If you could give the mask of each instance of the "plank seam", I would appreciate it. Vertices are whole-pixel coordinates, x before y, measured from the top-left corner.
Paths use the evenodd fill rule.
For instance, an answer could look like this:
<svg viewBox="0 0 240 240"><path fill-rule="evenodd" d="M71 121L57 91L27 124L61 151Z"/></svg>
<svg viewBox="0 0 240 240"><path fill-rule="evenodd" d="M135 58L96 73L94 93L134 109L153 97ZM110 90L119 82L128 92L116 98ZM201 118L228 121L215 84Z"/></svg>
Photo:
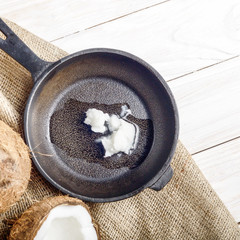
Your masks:
<svg viewBox="0 0 240 240"><path fill-rule="evenodd" d="M133 12L125 14L119 17L114 18L110 20L103 22L87 28L84 30L88 30L99 26L113 21L117 20L130 15L137 13L150 8L157 6L170 1L171 0L165 0L165 1L151 5L147 7L133 11Z"/></svg>
<svg viewBox="0 0 240 240"><path fill-rule="evenodd" d="M215 145L213 145L209 147L198 151L191 154L193 157L195 155L211 149L219 146L230 142L235 140L240 139L240 136L237 136L237 137L224 141Z"/></svg>
<svg viewBox="0 0 240 240"><path fill-rule="evenodd" d="M203 67L193 71L179 76L171 79L165 81L170 82L186 76L193 74L206 69L214 66L217 65L221 64L234 59L240 57L240 55L236 55L230 58L225 59L216 63Z"/></svg>
<svg viewBox="0 0 240 240"><path fill-rule="evenodd" d="M137 13L150 8L160 5L167 2L172 1L170 0L165 0L165 1L151 5L147 7L139 9L129 13L123 15L100 23L84 29L82 30L76 31L72 33L66 35L49 41L52 42L53 42L70 36L81 32L82 31L89 30L96 27L103 25L107 23L112 22L127 16Z"/></svg>

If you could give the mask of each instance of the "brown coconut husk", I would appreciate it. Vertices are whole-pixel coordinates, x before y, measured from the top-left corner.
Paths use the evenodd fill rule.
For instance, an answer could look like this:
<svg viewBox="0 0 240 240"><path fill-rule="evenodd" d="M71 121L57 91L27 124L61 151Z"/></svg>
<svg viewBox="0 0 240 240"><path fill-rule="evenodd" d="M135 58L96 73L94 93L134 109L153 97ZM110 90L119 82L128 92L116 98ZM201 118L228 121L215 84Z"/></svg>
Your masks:
<svg viewBox="0 0 240 240"><path fill-rule="evenodd" d="M10 233L9 240L18 240L22 239L27 240L33 240L41 226L48 216L49 212L55 207L61 205L80 205L84 207L88 212L92 219L92 222L97 234L98 239L100 240L100 236L99 229L98 225L92 217L88 206L82 201L78 199L66 196L56 196L58 197L54 197L48 198L32 205L29 209L25 211L22 215L14 224L12 228Z"/></svg>
<svg viewBox="0 0 240 240"><path fill-rule="evenodd" d="M0 213L5 211L9 208L16 202L20 199L21 195L25 192L30 178L31 166L31 160L29 156L29 150L20 135L11 129L8 125L1 121L0 122Z"/></svg>

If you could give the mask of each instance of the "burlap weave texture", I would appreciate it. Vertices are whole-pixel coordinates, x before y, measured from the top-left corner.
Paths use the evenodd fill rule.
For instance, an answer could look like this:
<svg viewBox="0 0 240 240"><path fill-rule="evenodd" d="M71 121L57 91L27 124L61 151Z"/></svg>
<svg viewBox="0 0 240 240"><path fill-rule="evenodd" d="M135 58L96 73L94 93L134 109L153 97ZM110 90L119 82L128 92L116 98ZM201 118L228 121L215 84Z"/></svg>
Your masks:
<svg viewBox="0 0 240 240"><path fill-rule="evenodd" d="M240 232L236 223L226 208L206 180L183 145L179 142L172 164L174 171L174 175L171 181L162 191L158 192L148 189L133 197L122 201L110 203L100 204L88 203L91 209L92 214L100 226L101 234L103 240L117 239L120 240L145 240L149 239L153 240L168 239L240 239ZM7 123L15 130L22 133L22 117L26 101L33 85L30 73L6 54L0 50L0 119ZM9 232L12 220L20 216L24 210L25 210L35 202L50 196L60 195L61 193L42 178L36 169L33 166L31 180L27 190L19 202L14 205L10 210L0 215L0 239L6 239ZM66 55L65 52L50 44L42 40L16 25L6 20L7 23L28 46L40 57L49 61L54 61Z"/></svg>

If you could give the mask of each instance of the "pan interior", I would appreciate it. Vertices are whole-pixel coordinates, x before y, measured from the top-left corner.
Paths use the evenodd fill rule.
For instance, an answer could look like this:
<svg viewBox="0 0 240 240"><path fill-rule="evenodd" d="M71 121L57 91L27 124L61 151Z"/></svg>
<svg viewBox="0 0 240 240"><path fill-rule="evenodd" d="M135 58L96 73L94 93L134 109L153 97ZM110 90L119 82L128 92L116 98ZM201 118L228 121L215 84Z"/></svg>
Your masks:
<svg viewBox="0 0 240 240"><path fill-rule="evenodd" d="M170 150L174 134L174 119L172 107L166 92L156 77L147 69L137 62L118 54L100 53L91 53L73 57L64 62L51 74L40 82L36 88L28 108L28 120L27 124L28 142L33 153L35 163L45 177L65 192L78 197L85 196L91 198L107 198L121 196L139 188L154 176L165 162ZM83 123L85 111L89 108L96 108L111 114L120 114L122 105L127 105L132 111L131 120L140 126L140 136L137 149L130 155L113 156L104 159L101 147L93 140L101 136L90 131L88 126ZM155 151L150 150L155 147Z"/></svg>
<svg viewBox="0 0 240 240"><path fill-rule="evenodd" d="M54 146L55 150L67 166L74 170L78 173L88 178L92 178L100 180L114 178L118 177L130 169L137 167L146 157L152 145L153 130L152 122L149 117L140 98L129 88L117 80L111 78L98 76L100 77L89 78L80 80L66 89L56 101L56 108L50 119L49 129L51 142ZM131 155L123 154L104 158L104 150L101 144L96 141L107 134L93 133L88 125L84 124L85 116L85 112L90 108L96 108L106 113L120 115L122 106L127 106L131 109L134 109L139 118L134 117L133 115L127 118L140 127L140 134L137 147ZM116 98L119 94L122 98Z"/></svg>

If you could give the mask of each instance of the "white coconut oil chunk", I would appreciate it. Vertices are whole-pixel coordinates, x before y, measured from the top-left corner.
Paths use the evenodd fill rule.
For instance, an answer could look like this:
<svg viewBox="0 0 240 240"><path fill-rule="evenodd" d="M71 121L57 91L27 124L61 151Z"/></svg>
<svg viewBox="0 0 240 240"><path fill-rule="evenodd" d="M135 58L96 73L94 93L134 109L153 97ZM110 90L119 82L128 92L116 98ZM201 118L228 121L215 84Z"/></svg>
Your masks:
<svg viewBox="0 0 240 240"><path fill-rule="evenodd" d="M86 113L87 117L84 122L85 123L91 126L92 131L97 128L104 130L100 133L104 133L107 130L111 133L106 136L104 136L98 139L97 138L97 142L101 142L105 150L105 154L104 157L109 157L115 154L121 153L130 154L135 149L137 145L139 132L139 128L136 124L131 122L127 120L127 115L131 114L131 110L124 105L121 112L120 116L114 114L110 116L108 114L94 108L94 119L92 113L93 109L89 109Z"/></svg>
<svg viewBox="0 0 240 240"><path fill-rule="evenodd" d="M86 117L84 123L90 125L93 132L100 133L104 133L107 129L106 125L105 127L105 122L108 121L109 117L109 115L105 113L104 113L100 110L94 109L96 108L90 108L92 109L88 109L86 113Z"/></svg>
<svg viewBox="0 0 240 240"><path fill-rule="evenodd" d="M64 240L68 239L75 240L97 240L97 234L93 225L91 217L88 212L85 208L79 205L59 205L51 210L45 221L43 223L35 236L34 240Z"/></svg>
<svg viewBox="0 0 240 240"><path fill-rule="evenodd" d="M116 127L111 125L111 121L109 121L109 129L115 129L110 136L103 137L100 139L103 145L105 150L105 154L104 157L108 157L113 155L114 154L122 152L126 154L131 154L131 150L135 149L135 139L137 135L135 126L131 123L127 122L128 121L119 118L117 122L115 118L114 123L114 125L118 125L117 129Z"/></svg>

